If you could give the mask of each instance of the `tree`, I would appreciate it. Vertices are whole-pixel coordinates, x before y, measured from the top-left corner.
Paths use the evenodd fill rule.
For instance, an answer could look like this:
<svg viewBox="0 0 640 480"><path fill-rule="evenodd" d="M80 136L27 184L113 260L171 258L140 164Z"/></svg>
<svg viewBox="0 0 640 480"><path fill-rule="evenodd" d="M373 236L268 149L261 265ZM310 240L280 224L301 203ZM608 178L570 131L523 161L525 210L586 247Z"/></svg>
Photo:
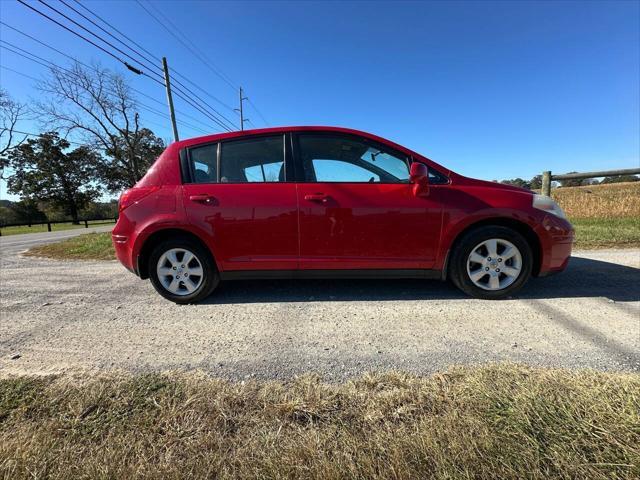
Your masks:
<svg viewBox="0 0 640 480"><path fill-rule="evenodd" d="M516 179L504 180L499 183L517 186L522 188L531 189L531 183L527 181L520 178L514 178Z"/></svg>
<svg viewBox="0 0 640 480"><path fill-rule="evenodd" d="M8 156L9 164L14 171L8 179L8 189L10 193L19 194L30 200L48 201L64 209L65 213L71 216L74 223L79 223L78 211L98 196L99 190L91 184L98 156L88 147L82 146L68 153L63 152L70 147L69 142L58 137L57 133L51 132L34 139L30 139L9 151Z"/></svg>
<svg viewBox="0 0 640 480"><path fill-rule="evenodd" d="M9 202L9 201L0 208L0 224L8 224L17 223L19 224L45 222L47 221L47 217L35 201L27 199L16 202Z"/></svg>
<svg viewBox="0 0 640 480"><path fill-rule="evenodd" d="M135 135L135 140L136 148L132 153L135 162L144 174L165 148L163 140L155 136L152 131L146 128L141 128ZM132 186L131 182L130 171L124 166L128 163L124 161L117 161L113 162L108 160L100 162L97 172L100 178L110 192L117 192L123 189ZM127 148L126 143L123 137L118 137L115 140L113 149L107 149L104 153L111 159L118 160L127 155Z"/></svg>
<svg viewBox="0 0 640 480"><path fill-rule="evenodd" d="M164 143L149 130L140 127L136 101L129 86L121 75L102 68L97 63L88 68L76 63L68 69L51 68L49 77L39 85L40 89L50 95L50 101L38 104L38 108L46 120L44 124L47 128L59 129L66 135L72 132L80 133L88 145L104 153L97 172L110 191L115 192L132 186L144 175L151 164L164 148Z"/></svg>
<svg viewBox="0 0 640 480"><path fill-rule="evenodd" d="M27 136L17 132L16 128L19 122L24 119L27 113L27 106L13 100L6 91L0 89L0 178L4 178L4 170L7 165L6 154L13 148L21 144L26 140Z"/></svg>
<svg viewBox="0 0 640 480"><path fill-rule="evenodd" d="M116 217L118 213L118 205L117 200L112 200L109 202L91 202L82 209L81 213L84 218L97 219L112 219Z"/></svg>
<svg viewBox="0 0 640 480"><path fill-rule="evenodd" d="M563 187L572 187L581 186L585 183L583 179L567 179L565 180L560 180L560 185ZM567 172L570 173L579 173L574 171L572 172Z"/></svg>
<svg viewBox="0 0 640 480"><path fill-rule="evenodd" d="M531 179L530 184L530 188L533 190L538 190L542 188L542 175L536 175Z"/></svg>
<svg viewBox="0 0 640 480"><path fill-rule="evenodd" d="M602 181L601 183L604 184L616 183L629 182L635 182L640 181L640 177L636 175L621 175L619 176L605 177Z"/></svg>

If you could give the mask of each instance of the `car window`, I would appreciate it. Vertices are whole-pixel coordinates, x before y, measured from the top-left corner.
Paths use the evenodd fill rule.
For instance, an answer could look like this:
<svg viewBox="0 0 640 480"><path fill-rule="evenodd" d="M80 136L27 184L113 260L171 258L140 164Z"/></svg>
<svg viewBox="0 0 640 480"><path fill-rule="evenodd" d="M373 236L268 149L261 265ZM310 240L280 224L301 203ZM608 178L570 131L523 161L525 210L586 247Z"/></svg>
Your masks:
<svg viewBox="0 0 640 480"><path fill-rule="evenodd" d="M383 183L407 183L409 179L409 168L405 158L396 154L386 151L381 147L362 140L344 136L301 134L299 138L299 150L305 172L306 181L313 182L360 182Z"/></svg>
<svg viewBox="0 0 640 480"><path fill-rule="evenodd" d="M217 144L212 144L191 148L189 151L189 157L194 178L193 179L195 183L213 183L217 182Z"/></svg>
<svg viewBox="0 0 640 480"><path fill-rule="evenodd" d="M450 182L449 181L448 177L441 173L435 170L431 167L429 167L428 172L429 183L433 185L440 185L447 184Z"/></svg>
<svg viewBox="0 0 640 480"><path fill-rule="evenodd" d="M283 135L273 137L262 137L226 142L222 143L220 166L220 182L228 183L265 182L285 182L284 151Z"/></svg>
<svg viewBox="0 0 640 480"><path fill-rule="evenodd" d="M406 161L373 147L369 147L367 151L361 157L362 160L384 170L400 180L409 182L409 170Z"/></svg>
<svg viewBox="0 0 640 480"><path fill-rule="evenodd" d="M351 163L338 160L322 159L313 159L312 163L315 174L316 181L321 182L379 182L381 177L371 171Z"/></svg>

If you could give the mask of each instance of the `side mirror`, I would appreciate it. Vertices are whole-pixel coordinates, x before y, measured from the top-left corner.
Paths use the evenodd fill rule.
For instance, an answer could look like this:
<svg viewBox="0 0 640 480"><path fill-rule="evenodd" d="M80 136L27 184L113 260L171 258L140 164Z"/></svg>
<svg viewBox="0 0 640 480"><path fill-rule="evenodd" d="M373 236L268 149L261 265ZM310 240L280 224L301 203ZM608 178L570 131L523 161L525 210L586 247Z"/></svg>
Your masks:
<svg viewBox="0 0 640 480"><path fill-rule="evenodd" d="M413 189L414 195L419 196L427 196L429 191L428 170L427 166L425 164L418 162L412 162L410 170L410 182L414 185Z"/></svg>

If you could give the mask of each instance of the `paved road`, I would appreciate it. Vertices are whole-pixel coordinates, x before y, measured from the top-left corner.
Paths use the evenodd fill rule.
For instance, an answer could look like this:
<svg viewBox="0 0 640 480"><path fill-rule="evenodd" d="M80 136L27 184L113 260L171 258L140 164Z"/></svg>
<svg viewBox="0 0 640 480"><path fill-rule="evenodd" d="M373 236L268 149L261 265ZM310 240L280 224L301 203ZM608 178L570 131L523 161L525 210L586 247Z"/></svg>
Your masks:
<svg viewBox="0 0 640 480"><path fill-rule="evenodd" d="M4 236L0 237L0 259L4 258L11 254L17 253L37 245L40 245L59 241L79 235L94 232L104 232L111 231L114 224L95 227L91 227L86 229L80 228L49 232L33 233Z"/></svg>
<svg viewBox="0 0 640 480"><path fill-rule="evenodd" d="M432 281L264 281L227 283L204 304L179 307L157 296L148 282L139 280L115 262L62 262L18 256L17 252L36 238L3 237L0 241L0 374L25 373L55 373L70 371L200 369L229 378L286 378L312 370L331 380L340 380L370 370L402 369L425 374L456 364L508 360L538 365L596 368L606 370L640 370L640 250L578 252L566 273L554 277L532 280L518 299L495 302L468 299L448 284ZM86 232L69 231L56 234L67 236Z"/></svg>

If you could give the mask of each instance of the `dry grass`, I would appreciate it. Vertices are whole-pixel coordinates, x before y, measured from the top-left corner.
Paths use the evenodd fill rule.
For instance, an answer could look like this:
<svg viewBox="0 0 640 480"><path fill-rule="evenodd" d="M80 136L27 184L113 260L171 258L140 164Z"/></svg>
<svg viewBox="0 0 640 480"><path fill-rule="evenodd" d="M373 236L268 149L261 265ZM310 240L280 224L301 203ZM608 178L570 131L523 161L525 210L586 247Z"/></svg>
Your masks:
<svg viewBox="0 0 640 480"><path fill-rule="evenodd" d="M28 250L25 254L29 256L47 257L49 258L71 260L75 259L88 260L111 260L115 259L115 252L111 238L111 233L92 233L84 234L58 242L37 246Z"/></svg>
<svg viewBox="0 0 640 480"><path fill-rule="evenodd" d="M619 183L578 187L556 188L552 190L552 196L560 205L571 220L584 219L588 218L595 219L627 218L631 217L640 218L640 181L631 183Z"/></svg>
<svg viewBox="0 0 640 480"><path fill-rule="evenodd" d="M289 383L234 383L193 375L108 376L99 378L17 378L0 380L0 470L5 478L163 478L303 478L307 479L470 478L486 479L547 478L630 479L640 477L640 375L556 370L507 365L458 368L426 379L402 373L369 375L345 384L330 385L308 376Z"/></svg>

